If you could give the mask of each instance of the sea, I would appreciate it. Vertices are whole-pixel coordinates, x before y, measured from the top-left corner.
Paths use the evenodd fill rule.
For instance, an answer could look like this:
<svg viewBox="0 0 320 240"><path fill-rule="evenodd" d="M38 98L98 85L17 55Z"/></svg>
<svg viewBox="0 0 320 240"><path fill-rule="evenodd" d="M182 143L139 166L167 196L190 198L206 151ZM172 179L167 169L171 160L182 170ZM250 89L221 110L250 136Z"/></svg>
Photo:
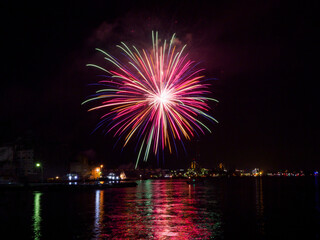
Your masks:
<svg viewBox="0 0 320 240"><path fill-rule="evenodd" d="M101 190L92 189L48 190L39 191L27 190L0 190L0 239L107 239L289 239L320 239L320 216L319 177L224 177L210 179L192 184L187 184L186 179L150 180L137 180L138 185L134 187L116 188L109 188Z"/></svg>

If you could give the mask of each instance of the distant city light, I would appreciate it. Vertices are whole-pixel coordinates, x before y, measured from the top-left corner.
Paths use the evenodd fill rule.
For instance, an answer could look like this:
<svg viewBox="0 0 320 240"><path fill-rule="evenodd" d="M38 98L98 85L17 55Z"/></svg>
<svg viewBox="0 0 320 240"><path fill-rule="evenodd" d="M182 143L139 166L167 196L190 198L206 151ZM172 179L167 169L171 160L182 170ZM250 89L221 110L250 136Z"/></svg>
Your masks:
<svg viewBox="0 0 320 240"><path fill-rule="evenodd" d="M120 175L120 179L123 179L121 180L126 179L126 176L124 172L122 171Z"/></svg>

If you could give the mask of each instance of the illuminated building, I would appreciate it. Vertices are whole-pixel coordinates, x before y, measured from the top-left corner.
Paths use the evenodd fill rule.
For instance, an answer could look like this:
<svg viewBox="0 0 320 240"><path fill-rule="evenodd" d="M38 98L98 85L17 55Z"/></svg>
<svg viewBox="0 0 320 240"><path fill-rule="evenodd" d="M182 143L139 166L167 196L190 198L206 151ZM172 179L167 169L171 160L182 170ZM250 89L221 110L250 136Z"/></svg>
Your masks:
<svg viewBox="0 0 320 240"><path fill-rule="evenodd" d="M195 161L197 160L193 160L191 163L191 169L196 169L198 166L197 162Z"/></svg>
<svg viewBox="0 0 320 240"><path fill-rule="evenodd" d="M222 171L225 170L225 169L222 163L219 163L218 167L220 171L221 169Z"/></svg>

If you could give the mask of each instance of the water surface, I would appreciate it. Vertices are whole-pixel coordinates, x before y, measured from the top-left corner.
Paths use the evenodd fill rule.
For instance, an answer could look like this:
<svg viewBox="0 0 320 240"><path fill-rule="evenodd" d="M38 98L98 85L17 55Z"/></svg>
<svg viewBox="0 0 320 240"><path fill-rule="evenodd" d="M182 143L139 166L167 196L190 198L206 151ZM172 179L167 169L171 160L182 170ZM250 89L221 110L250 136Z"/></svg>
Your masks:
<svg viewBox="0 0 320 240"><path fill-rule="evenodd" d="M1 232L2 236L11 236L11 239L243 239L318 239L320 223L319 184L317 178L224 178L207 181L203 184L189 185L183 180L150 180L138 181L138 187L108 189L102 190L87 190L23 191L12 190L0 192L0 216Z"/></svg>

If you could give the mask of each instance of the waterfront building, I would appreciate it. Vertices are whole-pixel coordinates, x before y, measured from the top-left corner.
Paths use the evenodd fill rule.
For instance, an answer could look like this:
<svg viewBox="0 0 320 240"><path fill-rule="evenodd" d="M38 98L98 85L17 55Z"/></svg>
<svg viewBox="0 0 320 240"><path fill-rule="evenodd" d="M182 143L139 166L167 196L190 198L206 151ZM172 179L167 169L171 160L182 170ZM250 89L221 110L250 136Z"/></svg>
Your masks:
<svg viewBox="0 0 320 240"><path fill-rule="evenodd" d="M35 151L34 146L31 138L25 137L27 138L18 138L16 141L0 146L0 177L5 179L17 181L39 181L43 173L43 169L36 168L35 161Z"/></svg>
<svg viewBox="0 0 320 240"><path fill-rule="evenodd" d="M72 162L70 162L69 169L69 173L75 174L81 178L84 179L89 177L92 171L92 167L89 165L88 158L83 154L79 154L76 160ZM100 170L99 171L100 173Z"/></svg>
<svg viewBox="0 0 320 240"><path fill-rule="evenodd" d="M28 176L37 174L35 166L34 153L34 149L21 149L17 151L16 152L16 160L18 164L19 168L18 166L19 175L22 176Z"/></svg>

